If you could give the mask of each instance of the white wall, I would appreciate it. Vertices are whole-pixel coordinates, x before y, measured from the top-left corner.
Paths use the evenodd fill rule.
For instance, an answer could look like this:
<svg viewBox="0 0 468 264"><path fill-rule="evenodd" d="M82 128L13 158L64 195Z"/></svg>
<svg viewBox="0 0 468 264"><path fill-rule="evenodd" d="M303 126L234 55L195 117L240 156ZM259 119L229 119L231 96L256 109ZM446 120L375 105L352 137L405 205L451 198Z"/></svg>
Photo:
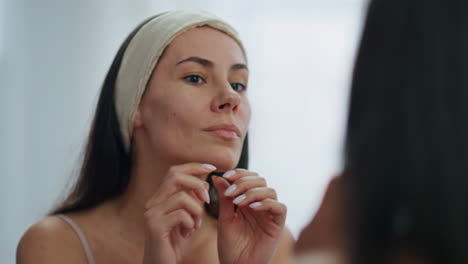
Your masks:
<svg viewBox="0 0 468 264"><path fill-rule="evenodd" d="M13 264L16 244L22 233L33 222L43 216L58 198L77 166L77 162L104 76L120 43L134 26L150 15L176 8L195 8L210 11L224 18L237 28L245 42L249 57L251 72L249 91L253 112L251 131L251 169L260 172L279 193L279 198L289 206L287 224L296 236L315 212L327 180L340 169L342 136L346 114L349 80L360 29L364 0L327 0L254 1L250 0L225 1L209 0L188 1L178 0L99 0L41 0L0 0L0 147L0 211L0 262Z"/></svg>

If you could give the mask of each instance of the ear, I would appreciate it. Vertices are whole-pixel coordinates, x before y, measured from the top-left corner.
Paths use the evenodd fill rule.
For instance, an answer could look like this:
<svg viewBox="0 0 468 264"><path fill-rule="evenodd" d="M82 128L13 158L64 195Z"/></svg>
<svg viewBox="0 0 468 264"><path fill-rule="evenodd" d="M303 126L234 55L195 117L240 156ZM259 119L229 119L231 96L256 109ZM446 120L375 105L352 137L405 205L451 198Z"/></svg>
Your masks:
<svg viewBox="0 0 468 264"><path fill-rule="evenodd" d="M135 128L139 128L143 127L143 122L141 117L141 113L139 108L137 108L135 114L134 113L133 126Z"/></svg>

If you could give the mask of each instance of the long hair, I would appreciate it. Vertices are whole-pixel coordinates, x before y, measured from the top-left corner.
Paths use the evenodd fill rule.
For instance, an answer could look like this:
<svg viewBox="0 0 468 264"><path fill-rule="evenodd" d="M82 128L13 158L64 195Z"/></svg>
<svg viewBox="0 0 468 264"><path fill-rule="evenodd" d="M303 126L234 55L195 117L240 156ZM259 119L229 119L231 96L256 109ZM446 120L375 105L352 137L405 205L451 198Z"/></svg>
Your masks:
<svg viewBox="0 0 468 264"><path fill-rule="evenodd" d="M345 178L349 188L349 194L352 232L352 264L394 263L392 258L409 249L409 253L428 259L433 263L468 263L468 49L468 0L375 0L370 3L353 75L345 148Z"/></svg>
<svg viewBox="0 0 468 264"><path fill-rule="evenodd" d="M126 190L130 180L132 164L132 156L131 149L128 153L125 150L116 112L115 101L115 84L117 75L126 49L132 39L142 26L155 17L155 16L148 19L136 27L129 35L120 47L115 57L104 81L98 101L96 110L87 142L83 157L83 161L78 178L70 193L60 205L50 211L49 215L59 214L63 214L92 208L106 201L119 196ZM239 162L237 166L241 168L248 168L248 140L246 135ZM208 205L207 209L210 215L217 216L217 212L215 213ZM214 205L218 197L211 197ZM212 195L217 195L215 191Z"/></svg>

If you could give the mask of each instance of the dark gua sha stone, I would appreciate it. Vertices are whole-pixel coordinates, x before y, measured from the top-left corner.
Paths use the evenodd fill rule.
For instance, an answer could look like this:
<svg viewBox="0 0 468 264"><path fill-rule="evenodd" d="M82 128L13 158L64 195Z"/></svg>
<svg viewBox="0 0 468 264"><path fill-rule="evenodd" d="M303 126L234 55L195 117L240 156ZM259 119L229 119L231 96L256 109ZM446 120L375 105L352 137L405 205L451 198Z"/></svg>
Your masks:
<svg viewBox="0 0 468 264"><path fill-rule="evenodd" d="M218 219L219 213L219 198L218 193L215 187L214 186L212 178L215 177L221 177L225 173L223 172L212 172L207 176L207 180L206 181L208 182L210 186L209 188L210 204L204 203L205 209L208 214L212 217L216 219ZM237 209L237 205L234 206L234 211L238 210Z"/></svg>
<svg viewBox="0 0 468 264"><path fill-rule="evenodd" d="M222 177L225 172L214 172L210 173L208 177L213 176Z"/></svg>

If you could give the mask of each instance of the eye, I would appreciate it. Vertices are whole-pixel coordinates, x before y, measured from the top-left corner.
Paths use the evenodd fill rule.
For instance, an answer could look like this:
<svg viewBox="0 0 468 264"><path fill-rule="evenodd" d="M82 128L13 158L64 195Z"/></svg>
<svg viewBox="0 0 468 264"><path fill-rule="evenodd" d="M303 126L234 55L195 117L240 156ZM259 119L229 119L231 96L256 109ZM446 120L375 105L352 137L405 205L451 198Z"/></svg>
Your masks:
<svg viewBox="0 0 468 264"><path fill-rule="evenodd" d="M231 86L233 90L239 92L244 91L246 90L246 86L244 84L240 83L231 83Z"/></svg>
<svg viewBox="0 0 468 264"><path fill-rule="evenodd" d="M190 75L183 78L185 79L185 80L189 82L197 85L202 84L206 81L200 76L198 75Z"/></svg>

